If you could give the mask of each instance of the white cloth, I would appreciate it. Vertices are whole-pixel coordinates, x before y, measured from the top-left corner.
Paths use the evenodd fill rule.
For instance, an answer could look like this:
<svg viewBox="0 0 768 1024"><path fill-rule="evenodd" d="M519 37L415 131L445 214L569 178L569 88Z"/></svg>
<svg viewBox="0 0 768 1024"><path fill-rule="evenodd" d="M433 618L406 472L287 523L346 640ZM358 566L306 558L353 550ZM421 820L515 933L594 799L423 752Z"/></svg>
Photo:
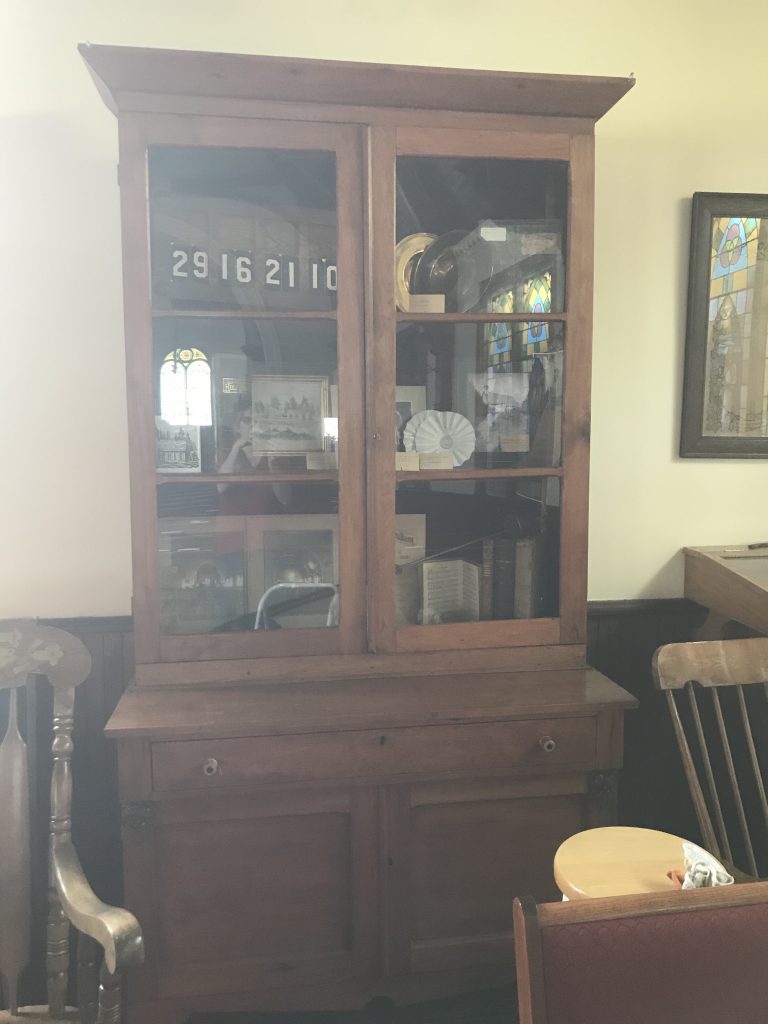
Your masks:
<svg viewBox="0 0 768 1024"><path fill-rule="evenodd" d="M734 884L734 879L712 855L695 844L684 841L683 845L685 866L685 875L682 885L683 889L729 885Z"/></svg>

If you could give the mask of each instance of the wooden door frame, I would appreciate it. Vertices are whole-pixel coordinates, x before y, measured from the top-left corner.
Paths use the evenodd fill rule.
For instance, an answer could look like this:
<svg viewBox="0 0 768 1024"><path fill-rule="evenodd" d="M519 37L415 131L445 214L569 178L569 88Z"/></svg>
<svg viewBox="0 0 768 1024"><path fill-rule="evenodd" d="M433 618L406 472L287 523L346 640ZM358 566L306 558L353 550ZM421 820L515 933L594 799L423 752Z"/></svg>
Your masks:
<svg viewBox="0 0 768 1024"><path fill-rule="evenodd" d="M369 649L380 654L586 643L587 538L593 265L594 165L594 132L522 132L460 128L370 125L367 135L367 280L372 309L367 313L366 356L370 422L367 437L369 529L368 552L370 571L368 594ZM390 436L396 377L394 276L396 160L399 154L434 156L496 156L505 158L561 160L569 165L569 180L565 311L550 318L564 325L566 331L562 433L562 470L511 474L538 477L557 475L561 481L559 589L559 616L549 619L496 621L440 626L411 626L398 628L395 621L394 546L396 476Z"/></svg>
<svg viewBox="0 0 768 1024"><path fill-rule="evenodd" d="M120 163L127 370L134 594L133 599L137 664L317 654L351 654L365 651L365 535L363 358L363 196L361 135L358 126L333 123L307 123L171 114L122 114L119 119ZM153 314L151 288L147 149L151 145L324 150L336 153L337 263L341 282L336 313L340 400L339 498L339 576L341 596L341 622L338 628L313 631L295 630L256 636L249 633L195 636L160 636L157 573L158 526L157 522L154 443Z"/></svg>

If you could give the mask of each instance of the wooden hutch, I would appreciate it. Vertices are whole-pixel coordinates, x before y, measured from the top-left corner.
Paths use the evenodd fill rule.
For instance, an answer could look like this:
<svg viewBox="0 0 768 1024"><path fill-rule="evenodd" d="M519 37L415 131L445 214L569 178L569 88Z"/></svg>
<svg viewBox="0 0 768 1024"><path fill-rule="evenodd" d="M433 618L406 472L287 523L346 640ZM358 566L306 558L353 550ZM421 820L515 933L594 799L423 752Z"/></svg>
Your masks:
<svg viewBox="0 0 768 1024"><path fill-rule="evenodd" d="M634 699L585 664L590 361L592 310L594 124L633 84L632 80L403 67L86 45L80 50L119 126L134 568L136 677L107 728L119 745L126 900L145 930L147 964L128 987L131 1024L175 1024L193 1010L346 1009L383 995L403 1004L513 978L512 896L555 897L552 854L569 833L613 819L624 712Z"/></svg>

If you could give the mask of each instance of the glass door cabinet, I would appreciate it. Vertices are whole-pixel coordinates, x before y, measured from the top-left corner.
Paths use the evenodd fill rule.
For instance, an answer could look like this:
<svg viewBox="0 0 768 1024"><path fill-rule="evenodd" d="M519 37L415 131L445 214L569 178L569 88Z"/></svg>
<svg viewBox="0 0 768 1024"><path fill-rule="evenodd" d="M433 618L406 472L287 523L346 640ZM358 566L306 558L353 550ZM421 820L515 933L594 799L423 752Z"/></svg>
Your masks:
<svg viewBox="0 0 768 1024"><path fill-rule="evenodd" d="M587 262L569 255L591 249L591 219L573 201L591 182L590 148L564 134L515 135L454 129L416 130L248 119L174 118L158 114L124 133L124 206L137 229L125 237L126 275L140 280L128 297L128 360L134 387L132 444L137 585L134 605L140 663L155 663L553 645L584 642L586 463L590 304Z"/></svg>
<svg viewBox="0 0 768 1024"><path fill-rule="evenodd" d="M134 581L135 677L107 726L118 743L125 899L144 927L148 961L128 987L128 1024L181 1024L197 1012L360 1010L373 1000L412 1003L511 981L513 896L556 899L550 866L557 846L576 830L614 822L624 714L633 698L586 664L586 561L595 122L632 86L631 80L398 67L86 45L83 55L119 125Z"/></svg>

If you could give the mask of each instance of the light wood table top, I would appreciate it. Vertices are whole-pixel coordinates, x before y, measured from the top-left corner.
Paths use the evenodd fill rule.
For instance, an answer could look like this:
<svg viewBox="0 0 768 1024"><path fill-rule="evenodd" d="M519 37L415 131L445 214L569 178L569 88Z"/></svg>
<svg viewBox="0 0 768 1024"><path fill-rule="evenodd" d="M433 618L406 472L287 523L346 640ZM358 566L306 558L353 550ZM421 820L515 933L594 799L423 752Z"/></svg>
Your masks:
<svg viewBox="0 0 768 1024"><path fill-rule="evenodd" d="M653 830L617 826L587 830L571 836L557 850L554 860L554 876L560 891L571 900L677 890L680 885L666 876L671 869L684 870L683 839L675 835Z"/></svg>

